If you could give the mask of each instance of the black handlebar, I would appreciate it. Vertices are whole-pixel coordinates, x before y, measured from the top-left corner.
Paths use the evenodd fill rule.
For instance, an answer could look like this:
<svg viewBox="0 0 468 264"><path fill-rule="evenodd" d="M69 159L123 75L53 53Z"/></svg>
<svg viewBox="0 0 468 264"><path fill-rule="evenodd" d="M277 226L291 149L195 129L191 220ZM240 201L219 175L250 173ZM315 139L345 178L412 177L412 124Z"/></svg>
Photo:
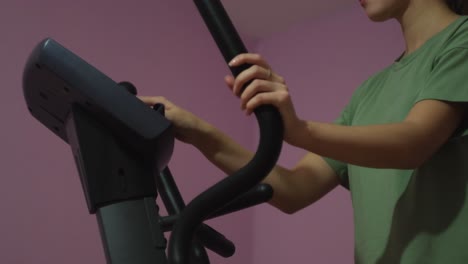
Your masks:
<svg viewBox="0 0 468 264"><path fill-rule="evenodd" d="M260 141L253 159L247 165L205 191L190 202L182 213L174 228L169 245L168 257L171 264L187 264L189 260L190 245L194 234L201 223L213 213L221 209L240 195L250 190L264 178L271 170L275 166L281 150L283 137L283 128L281 116L275 107L269 105L263 105L254 110L260 129ZM227 63L237 55L247 51L223 6L219 0L193 0L225 59ZM235 76L252 65L244 65L230 69Z"/></svg>

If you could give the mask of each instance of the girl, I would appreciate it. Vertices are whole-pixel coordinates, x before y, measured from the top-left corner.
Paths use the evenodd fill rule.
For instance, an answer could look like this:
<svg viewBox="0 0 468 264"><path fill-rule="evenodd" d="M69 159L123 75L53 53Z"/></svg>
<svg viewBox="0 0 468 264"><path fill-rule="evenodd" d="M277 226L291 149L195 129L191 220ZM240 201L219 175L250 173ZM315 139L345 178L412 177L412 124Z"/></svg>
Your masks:
<svg viewBox="0 0 468 264"><path fill-rule="evenodd" d="M329 124L303 120L297 116L284 79L258 54L242 54L233 59L229 66L236 66L246 63L254 65L235 78L228 76L224 80L235 95L240 97L242 108L249 114L260 104L272 104L278 108L284 120L286 142L309 152L292 168L276 166L264 181L273 186L274 196L269 203L286 213L291 214L313 203L340 184L350 189L353 201L355 229L355 263L403 264L468 263L468 252L466 242L468 235L468 202L466 196L468 181L468 139L465 135L468 127L465 123L466 102L468 102L468 29L468 17L462 16L462 2L438 0L360 0L360 4L372 21L395 19L400 23L406 46L405 52L393 63L367 80L355 91L351 100L335 123ZM252 154L210 124L161 97L139 97L147 104L163 103L166 107L166 115L174 124L177 138L196 147L214 164L227 173L232 173L249 161ZM241 88L250 80L254 81L241 93Z"/></svg>

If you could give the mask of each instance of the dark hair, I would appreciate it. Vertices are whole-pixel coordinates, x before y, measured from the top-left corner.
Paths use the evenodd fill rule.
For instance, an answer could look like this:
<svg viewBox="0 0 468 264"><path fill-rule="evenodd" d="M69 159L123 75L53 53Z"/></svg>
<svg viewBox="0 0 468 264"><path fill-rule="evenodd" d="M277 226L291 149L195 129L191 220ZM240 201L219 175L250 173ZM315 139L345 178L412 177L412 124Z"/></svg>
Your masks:
<svg viewBox="0 0 468 264"><path fill-rule="evenodd" d="M445 0L445 1L449 8L457 14L461 15L465 15L468 14L468 5L466 0Z"/></svg>

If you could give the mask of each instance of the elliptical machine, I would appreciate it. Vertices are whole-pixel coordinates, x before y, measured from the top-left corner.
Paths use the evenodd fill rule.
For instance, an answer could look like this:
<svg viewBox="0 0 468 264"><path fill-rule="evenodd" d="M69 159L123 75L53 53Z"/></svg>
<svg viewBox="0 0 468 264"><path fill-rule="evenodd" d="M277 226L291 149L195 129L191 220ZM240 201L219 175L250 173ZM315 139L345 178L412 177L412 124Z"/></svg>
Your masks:
<svg viewBox="0 0 468 264"><path fill-rule="evenodd" d="M255 156L247 165L210 188L185 205L167 165L172 155L174 140L170 122L164 118L164 105L155 105L152 110L135 97L136 89L128 82L117 83L51 38L39 42L29 57L23 74L23 91L30 113L44 125L71 146L90 214L96 214L107 262L111 264L186 264L190 263L209 264L205 246L224 257L233 256L235 249L234 244L202 221L270 200L272 193L271 187L265 184L258 184L276 164L282 146L283 128L279 112L272 106L260 106L255 111L260 130L260 141ZM236 55L248 52L219 0L193 0L227 63ZM170 216L161 217L155 199L159 193ZM251 65L230 68L235 77ZM163 232L171 230L172 234L168 246Z"/></svg>

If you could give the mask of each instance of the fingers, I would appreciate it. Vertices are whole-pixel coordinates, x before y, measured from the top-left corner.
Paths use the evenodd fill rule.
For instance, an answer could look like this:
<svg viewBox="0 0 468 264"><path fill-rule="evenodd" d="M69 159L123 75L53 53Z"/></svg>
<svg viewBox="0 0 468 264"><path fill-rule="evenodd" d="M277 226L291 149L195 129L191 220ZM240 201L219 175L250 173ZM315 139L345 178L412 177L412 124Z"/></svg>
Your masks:
<svg viewBox="0 0 468 264"><path fill-rule="evenodd" d="M263 80L255 80L248 86L242 94L241 99L241 108L246 111L247 114L251 114L256 107L263 104L272 104L279 108L286 98L285 99L285 95L289 98L289 93L287 88L284 84Z"/></svg>
<svg viewBox="0 0 468 264"><path fill-rule="evenodd" d="M280 83L285 84L284 78L280 76L271 70L271 66L258 54L247 53L236 56L229 64L232 68L233 67L245 64L252 64L253 66L242 72L234 79L234 84L227 82L228 84L236 95L239 96L242 92L243 87L250 81L257 79L271 80L271 81Z"/></svg>
<svg viewBox="0 0 468 264"><path fill-rule="evenodd" d="M242 92L242 90L247 83L252 80L257 79L262 79L267 80L270 76L271 78L271 71L268 69L261 67L257 65L253 65L253 66L242 72L237 76L234 82L233 88L233 92L237 95L239 96Z"/></svg>
<svg viewBox="0 0 468 264"><path fill-rule="evenodd" d="M258 107L262 105L273 105L279 109L280 109L283 104L288 100L289 100L289 95L290 94L285 91L277 91L279 92L271 93L261 93L257 94L250 100L249 101L246 106L246 114L249 115Z"/></svg>
<svg viewBox="0 0 468 264"><path fill-rule="evenodd" d="M166 109L168 109L172 107L172 103L168 100L165 98L161 96L137 96L140 100L149 106L151 106L151 107L159 103L163 104L164 105Z"/></svg>
<svg viewBox="0 0 468 264"><path fill-rule="evenodd" d="M229 64L229 66L233 67L242 65L243 64L248 64L257 65L264 68L271 68L269 64L264 60L262 56L258 54L249 53L246 53L238 55L237 56L233 58Z"/></svg>
<svg viewBox="0 0 468 264"><path fill-rule="evenodd" d="M229 66L234 67L246 64L251 64L252 66L242 72L235 78L232 76L225 76L225 82L235 95L240 96L241 102L241 108L245 110L248 115L252 113L255 108L263 104L272 104L279 108L282 105L288 105L289 93L284 78L273 72L269 64L258 54L247 53L236 56L229 64Z"/></svg>
<svg viewBox="0 0 468 264"><path fill-rule="evenodd" d="M244 110L249 100L251 100L257 93L268 92L275 92L273 91L280 89L275 84L264 80L259 80L257 79L252 82L249 86L247 86L245 90L240 97L241 101L241 109L243 109Z"/></svg>

